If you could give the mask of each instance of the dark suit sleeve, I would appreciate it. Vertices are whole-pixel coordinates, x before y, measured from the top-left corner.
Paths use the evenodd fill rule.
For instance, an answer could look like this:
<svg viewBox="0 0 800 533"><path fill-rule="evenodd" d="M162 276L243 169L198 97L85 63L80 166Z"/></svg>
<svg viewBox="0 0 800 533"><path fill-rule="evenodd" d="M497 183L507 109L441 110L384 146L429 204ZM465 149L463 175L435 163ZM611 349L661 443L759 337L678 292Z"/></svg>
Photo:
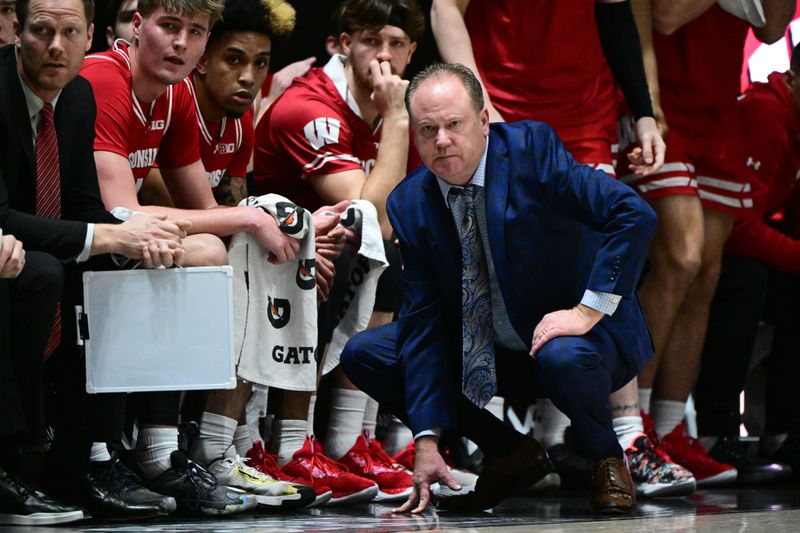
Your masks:
<svg viewBox="0 0 800 533"><path fill-rule="evenodd" d="M119 220L112 216L105 208L100 195L93 148L95 132L96 107L91 86L85 79L78 77L69 84L70 107L63 109L69 114L64 126L67 130L69 138L65 140L70 152L67 156L70 162L65 166L70 174L67 179L61 179L65 187L62 191L63 219L90 222L120 224Z"/></svg>
<svg viewBox="0 0 800 533"><path fill-rule="evenodd" d="M428 429L453 427L455 417L454 409L455 399L454 381L458 371L453 364L446 332L450 330L444 308L441 288L437 286L436 275L432 261L434 256L423 241L422 232L409 227L416 217L407 216L414 202L401 201L393 193L387 204L389 217L399 240L403 262L402 281L404 301L398 322L397 349L402 362L405 380L405 402L411 431L415 434Z"/></svg>
<svg viewBox="0 0 800 533"><path fill-rule="evenodd" d="M4 177L0 168L0 225L3 229L4 233L13 235L22 242L26 250L31 250L47 252L65 262L74 260L83 250L86 237L87 225L82 222L46 219L10 208Z"/></svg>
<svg viewBox="0 0 800 533"><path fill-rule="evenodd" d="M553 208L565 216L576 219L603 236L585 289L619 295L628 299L633 295L645 261L649 245L657 225L657 217L651 207L632 189L609 176L605 172L575 162L566 150L552 128L540 122L528 128L526 141L533 154L534 171L545 196Z"/></svg>

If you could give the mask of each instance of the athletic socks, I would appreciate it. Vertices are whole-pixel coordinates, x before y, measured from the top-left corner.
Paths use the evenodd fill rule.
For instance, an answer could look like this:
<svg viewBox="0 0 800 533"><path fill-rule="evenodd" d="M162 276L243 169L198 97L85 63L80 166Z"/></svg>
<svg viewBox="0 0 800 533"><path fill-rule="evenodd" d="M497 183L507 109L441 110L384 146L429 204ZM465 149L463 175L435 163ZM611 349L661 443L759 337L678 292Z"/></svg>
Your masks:
<svg viewBox="0 0 800 533"><path fill-rule="evenodd" d="M334 388L332 392L328 430L325 442L326 455L334 459L338 459L345 455L355 443L362 430L368 397L364 392L357 390Z"/></svg>
<svg viewBox="0 0 800 533"><path fill-rule="evenodd" d="M247 457L247 453L253 445L253 439L251 436L249 425L238 425L233 436L233 442L237 454L242 458Z"/></svg>
<svg viewBox="0 0 800 533"><path fill-rule="evenodd" d="M282 467L292 460L294 453L303 447L307 434L308 422L305 420L276 420L273 421L270 443L270 451L276 455L279 466Z"/></svg>
<svg viewBox="0 0 800 533"><path fill-rule="evenodd" d="M144 428L139 431L135 454L137 463L145 479L152 480L158 477L171 467L170 454L178 448L178 427L160 427L158 428Z"/></svg>
<svg viewBox="0 0 800 533"><path fill-rule="evenodd" d="M652 392L652 388L639 388L638 393L639 403L641 411L645 413L650 413L651 398Z"/></svg>
<svg viewBox="0 0 800 533"><path fill-rule="evenodd" d="M686 402L667 400L653 400L651 403L651 415L653 419L654 428L658 436L662 437L670 433L676 426L682 422L685 414Z"/></svg>
<svg viewBox="0 0 800 533"><path fill-rule="evenodd" d="M383 445L386 452L392 457L407 447L414 437L411 431L402 421L393 416L387 430Z"/></svg>
<svg viewBox="0 0 800 533"><path fill-rule="evenodd" d="M90 453L90 461L94 462L101 461L109 461L111 458L107 446L106 442L93 442Z"/></svg>
<svg viewBox="0 0 800 533"><path fill-rule="evenodd" d="M625 417L612 418L612 425L620 445L623 450L627 449L632 444L636 437L644 432L643 422L641 416L625 416Z"/></svg>
<svg viewBox="0 0 800 533"><path fill-rule="evenodd" d="M224 456L233 443L235 434L238 424L237 420L213 413L203 411L199 426L199 434L192 444L190 451L190 457L203 465L207 465L213 461Z"/></svg>
<svg viewBox="0 0 800 533"><path fill-rule="evenodd" d="M557 409L550 399L540 399L537 403L537 412L536 423L534 427L535 438L547 449L559 444L563 444L565 431L570 423L569 418Z"/></svg>
<svg viewBox="0 0 800 533"><path fill-rule="evenodd" d="M362 427L362 431L366 433L370 439L375 437L375 433L377 422L377 418L379 407L378 401L368 397L365 410Z"/></svg>

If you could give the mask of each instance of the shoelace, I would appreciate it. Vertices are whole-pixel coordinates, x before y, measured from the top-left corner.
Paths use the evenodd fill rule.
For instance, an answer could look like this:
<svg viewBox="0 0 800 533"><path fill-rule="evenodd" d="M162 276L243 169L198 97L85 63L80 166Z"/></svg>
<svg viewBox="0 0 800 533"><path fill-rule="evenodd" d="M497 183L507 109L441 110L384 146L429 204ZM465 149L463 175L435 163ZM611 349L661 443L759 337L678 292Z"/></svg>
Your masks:
<svg viewBox="0 0 800 533"><path fill-rule="evenodd" d="M308 470L310 482L314 480L314 472L316 468L322 471L327 475L332 475L339 476L350 471L345 465L325 456L322 452L313 451L310 457L310 467Z"/></svg>
<svg viewBox="0 0 800 533"><path fill-rule="evenodd" d="M611 489L615 491L623 492L627 492L617 474L616 469L612 468L609 461L604 461L602 464L603 468L607 471L608 483Z"/></svg>
<svg viewBox="0 0 800 533"><path fill-rule="evenodd" d="M6 472L0 469L0 479L4 479L8 483L14 487L15 491L25 498L26 498L33 492L31 488L21 481L11 476Z"/></svg>
<svg viewBox="0 0 800 533"><path fill-rule="evenodd" d="M369 441L370 446L369 448L370 462L373 456L380 460L380 464L397 471L404 469L405 468L400 465L386 453L381 444L374 439Z"/></svg>
<svg viewBox="0 0 800 533"><path fill-rule="evenodd" d="M244 473L258 481L265 481L272 480L271 477L248 464L250 458L243 458L237 454L236 454L234 459L228 458L227 460L231 462L239 468Z"/></svg>
<svg viewBox="0 0 800 533"><path fill-rule="evenodd" d="M201 499L217 487L217 483L216 478L207 470L195 462L189 461L185 470L186 474L186 478L192 487L192 502L187 506L194 511L199 508Z"/></svg>
<svg viewBox="0 0 800 533"><path fill-rule="evenodd" d="M636 448L642 455L642 464L645 469L649 469L652 468L655 472L654 480L660 480L670 473L673 469L670 461L665 460L652 443L648 439L643 447Z"/></svg>
<svg viewBox="0 0 800 533"><path fill-rule="evenodd" d="M116 457L112 457L109 466L101 474L101 480L119 494L132 490L142 488L142 484L138 476Z"/></svg>
<svg viewBox="0 0 800 533"><path fill-rule="evenodd" d="M271 472L280 472L281 470L277 460L284 457L276 455L266 452L263 448L257 452L256 461L263 468L261 471L268 475L272 475Z"/></svg>

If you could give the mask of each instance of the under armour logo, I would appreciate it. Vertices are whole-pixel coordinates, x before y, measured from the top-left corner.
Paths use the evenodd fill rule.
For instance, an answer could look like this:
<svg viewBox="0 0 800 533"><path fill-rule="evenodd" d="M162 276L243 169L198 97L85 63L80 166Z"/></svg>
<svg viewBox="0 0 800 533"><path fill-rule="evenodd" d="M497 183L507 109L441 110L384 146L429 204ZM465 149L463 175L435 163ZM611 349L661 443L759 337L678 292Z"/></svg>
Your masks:
<svg viewBox="0 0 800 533"><path fill-rule="evenodd" d="M746 165L756 170L760 170L761 162L759 161L755 161L752 157L748 157Z"/></svg>

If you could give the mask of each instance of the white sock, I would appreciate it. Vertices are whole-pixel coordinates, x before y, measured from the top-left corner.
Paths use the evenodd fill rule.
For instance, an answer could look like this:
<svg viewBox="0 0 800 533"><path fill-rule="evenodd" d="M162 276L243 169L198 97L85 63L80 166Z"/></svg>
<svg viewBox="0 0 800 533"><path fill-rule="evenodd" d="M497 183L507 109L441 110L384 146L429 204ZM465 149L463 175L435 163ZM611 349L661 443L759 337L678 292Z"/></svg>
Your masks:
<svg viewBox="0 0 800 533"><path fill-rule="evenodd" d="M306 434L309 436L314 435L314 418L317 396L318 395L314 394L310 396L309 403L307 419L307 425Z"/></svg>
<svg viewBox="0 0 800 533"><path fill-rule="evenodd" d="M233 443L234 435L238 424L237 420L217 414L203 411L199 426L199 434L192 444L190 451L191 458L203 465L207 465L213 461L224 456Z"/></svg>
<svg viewBox="0 0 800 533"><path fill-rule="evenodd" d="M108 450L106 442L93 442L90 453L90 461L96 462L103 461L109 461L111 457Z"/></svg>
<svg viewBox="0 0 800 533"><path fill-rule="evenodd" d="M504 399L499 396L495 396L485 405L485 409L501 420L504 420Z"/></svg>
<svg viewBox="0 0 800 533"><path fill-rule="evenodd" d="M233 441L237 454L241 457L246 457L248 452L253 444L253 439L251 435L249 425L238 425L233 436Z"/></svg>
<svg viewBox="0 0 800 533"><path fill-rule="evenodd" d="M649 413L650 411L651 398L652 392L652 388L639 388L638 393L639 403L641 411L645 413Z"/></svg>
<svg viewBox="0 0 800 533"><path fill-rule="evenodd" d="M534 429L536 437L545 448L548 449L555 445L564 443L564 434L566 429L570 423L569 419L555 407L551 400L547 399L540 399L537 403L537 412L536 423Z"/></svg>
<svg viewBox="0 0 800 533"><path fill-rule="evenodd" d="M394 456L402 450L412 441L413 437L411 430L396 417L393 416L386 434L383 444L385 450L390 456Z"/></svg>
<svg viewBox="0 0 800 533"><path fill-rule="evenodd" d="M365 408L365 412L361 431L366 432L367 436L371 439L375 437L375 431L377 423L377 418L379 407L379 403L375 400L368 397Z"/></svg>
<svg viewBox="0 0 800 533"><path fill-rule="evenodd" d="M331 401L329 423L325 444L326 455L334 459L338 459L348 452L355 443L361 432L368 398L367 394L357 390L334 388L331 395Z"/></svg>
<svg viewBox="0 0 800 533"><path fill-rule="evenodd" d="M272 435L270 443L270 449L277 457L278 464L282 467L292 460L294 453L303 447L307 434L307 420L280 420L276 419L273 423L272 428Z"/></svg>
<svg viewBox="0 0 800 533"><path fill-rule="evenodd" d="M658 436L663 437L672 431L677 425L681 423L684 417L686 403L681 401L661 400L653 400L651 403L651 413L654 424L654 428Z"/></svg>
<svg viewBox="0 0 800 533"><path fill-rule="evenodd" d="M631 446L635 438L644 432L642 417L640 416L625 416L612 419L612 425L621 447L624 450Z"/></svg>
<svg viewBox="0 0 800 533"><path fill-rule="evenodd" d="M178 427L166 427L164 428L145 428L140 430L136 447L136 461L146 479L151 480L156 478L171 467L170 454L178 448Z"/></svg>

